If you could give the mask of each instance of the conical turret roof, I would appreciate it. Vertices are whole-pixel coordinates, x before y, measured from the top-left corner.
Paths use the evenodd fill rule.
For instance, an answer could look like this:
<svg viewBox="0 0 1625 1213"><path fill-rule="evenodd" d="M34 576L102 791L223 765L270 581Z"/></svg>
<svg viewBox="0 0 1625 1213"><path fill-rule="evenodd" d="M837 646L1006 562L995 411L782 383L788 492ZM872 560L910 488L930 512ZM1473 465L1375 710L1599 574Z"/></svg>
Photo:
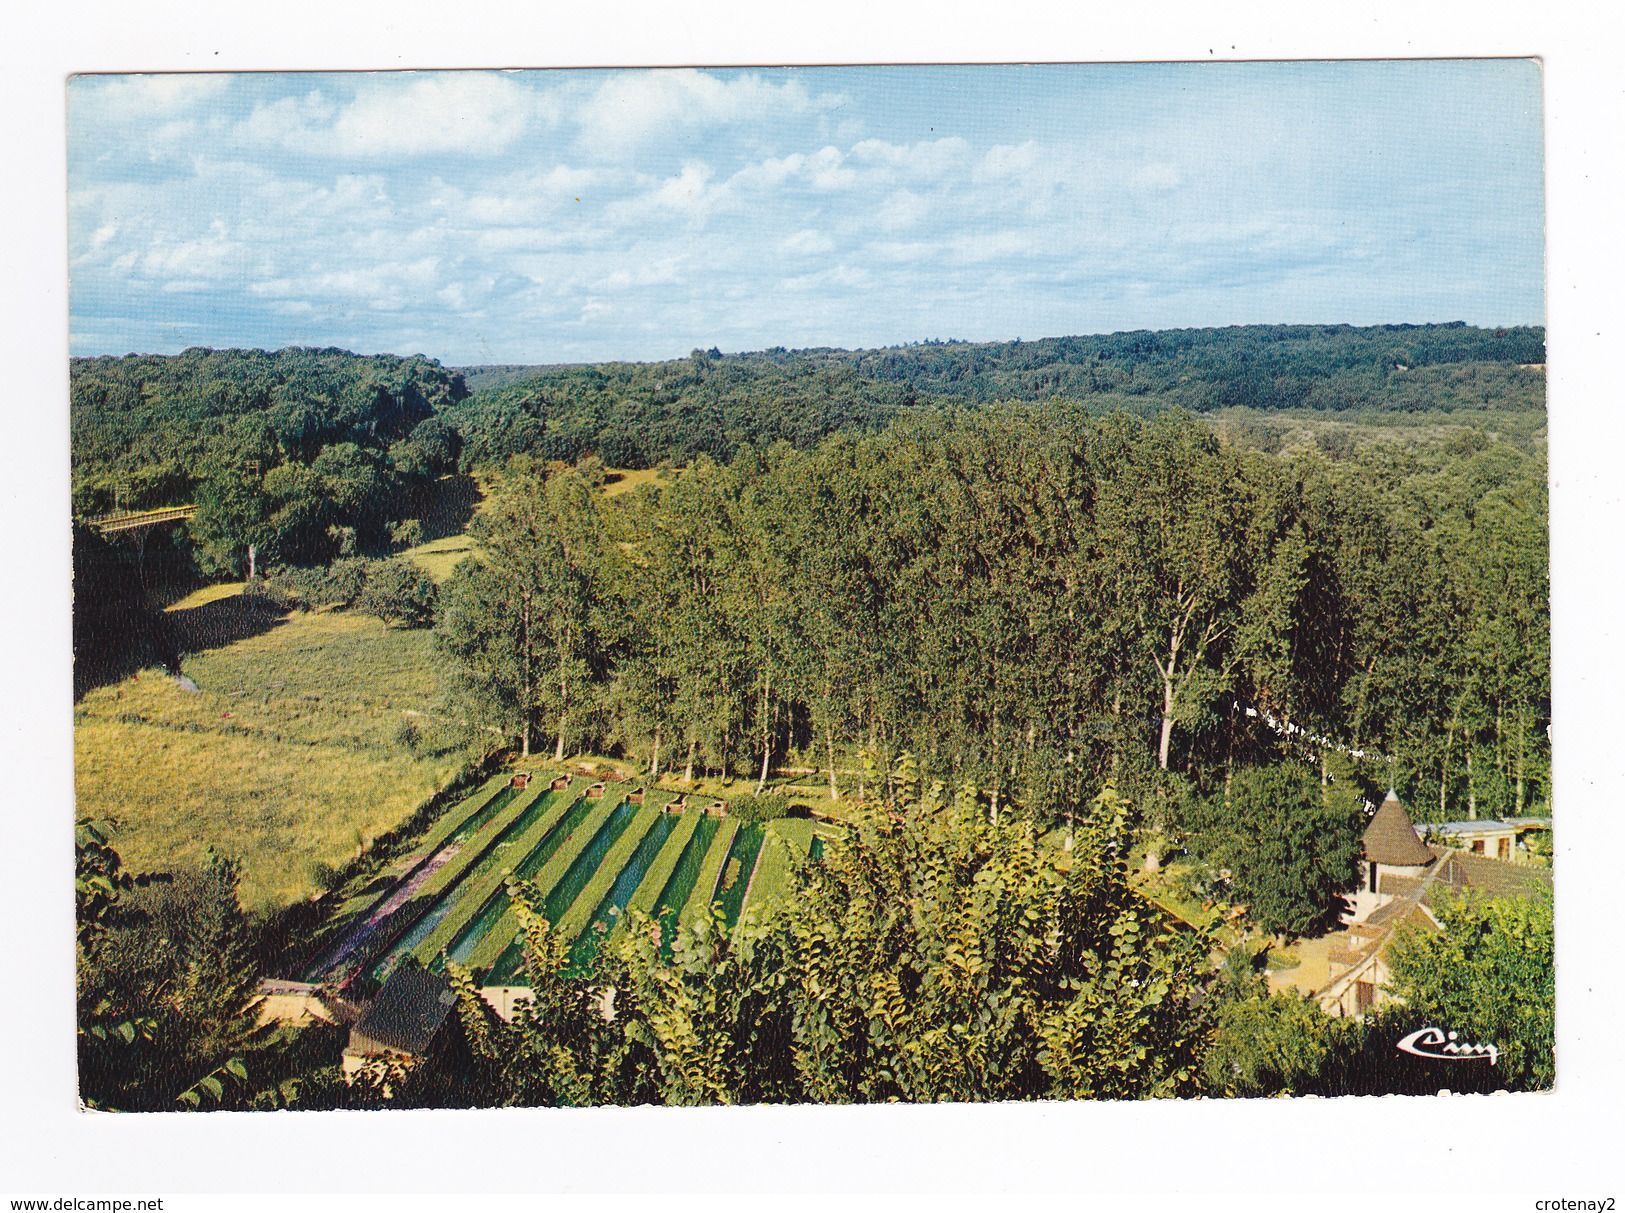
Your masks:
<svg viewBox="0 0 1625 1213"><path fill-rule="evenodd" d="M1420 866L1432 863L1434 856L1417 834L1394 790L1390 789L1383 802L1365 830L1363 837L1365 856L1367 860L1394 866Z"/></svg>

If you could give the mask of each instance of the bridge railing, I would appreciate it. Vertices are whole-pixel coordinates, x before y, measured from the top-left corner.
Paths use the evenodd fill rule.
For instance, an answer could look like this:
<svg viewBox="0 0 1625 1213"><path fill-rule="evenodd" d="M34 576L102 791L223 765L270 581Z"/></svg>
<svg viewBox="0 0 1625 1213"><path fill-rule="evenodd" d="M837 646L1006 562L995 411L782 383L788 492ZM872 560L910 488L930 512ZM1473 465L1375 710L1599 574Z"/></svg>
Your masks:
<svg viewBox="0 0 1625 1213"><path fill-rule="evenodd" d="M155 510L131 511L99 516L88 520L89 525L106 534L190 518L196 511L197 505L191 504L182 506L161 508Z"/></svg>

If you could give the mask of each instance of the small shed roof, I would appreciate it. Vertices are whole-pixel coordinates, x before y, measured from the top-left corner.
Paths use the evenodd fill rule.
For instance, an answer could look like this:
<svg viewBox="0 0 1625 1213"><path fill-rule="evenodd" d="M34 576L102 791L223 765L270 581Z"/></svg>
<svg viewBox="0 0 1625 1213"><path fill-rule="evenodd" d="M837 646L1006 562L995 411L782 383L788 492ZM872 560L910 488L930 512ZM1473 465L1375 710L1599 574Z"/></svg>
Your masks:
<svg viewBox="0 0 1625 1213"><path fill-rule="evenodd" d="M389 978L353 1029L353 1035L393 1050L414 1055L423 1053L444 1022L456 1000L456 994L442 977L411 965L401 965Z"/></svg>
<svg viewBox="0 0 1625 1213"><path fill-rule="evenodd" d="M1514 832L1516 827L1510 823L1496 819L1482 819L1484 820L1458 821L1425 824L1423 828L1430 833L1458 836L1505 834Z"/></svg>
<svg viewBox="0 0 1625 1213"><path fill-rule="evenodd" d="M1550 893L1552 886L1552 870L1548 868L1517 864L1461 852L1448 852L1444 856L1438 875L1423 897L1430 903L1438 894L1455 895L1469 889L1476 890L1488 897L1514 897L1533 898Z"/></svg>
<svg viewBox="0 0 1625 1213"><path fill-rule="evenodd" d="M1365 830L1363 837L1365 858L1376 863L1398 866L1423 866L1433 862L1434 856L1422 842L1394 791L1390 790Z"/></svg>

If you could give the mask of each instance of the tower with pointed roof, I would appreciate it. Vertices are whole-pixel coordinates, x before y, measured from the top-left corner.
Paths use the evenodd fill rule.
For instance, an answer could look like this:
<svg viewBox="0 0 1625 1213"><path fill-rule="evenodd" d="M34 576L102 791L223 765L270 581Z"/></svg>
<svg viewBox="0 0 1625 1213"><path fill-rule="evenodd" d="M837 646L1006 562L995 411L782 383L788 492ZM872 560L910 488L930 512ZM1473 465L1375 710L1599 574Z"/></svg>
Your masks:
<svg viewBox="0 0 1625 1213"><path fill-rule="evenodd" d="M1361 887L1352 899L1350 922L1360 922L1392 898L1393 894L1383 888L1382 875L1412 878L1421 875L1436 858L1418 834L1392 786L1363 833L1364 870Z"/></svg>

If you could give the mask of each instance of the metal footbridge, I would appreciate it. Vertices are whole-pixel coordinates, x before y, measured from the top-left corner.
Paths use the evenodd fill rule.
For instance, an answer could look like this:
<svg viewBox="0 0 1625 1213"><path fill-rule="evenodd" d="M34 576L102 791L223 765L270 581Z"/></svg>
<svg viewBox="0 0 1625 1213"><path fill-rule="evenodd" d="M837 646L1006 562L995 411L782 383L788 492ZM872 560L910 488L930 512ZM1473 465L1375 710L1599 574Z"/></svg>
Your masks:
<svg viewBox="0 0 1625 1213"><path fill-rule="evenodd" d="M87 523L105 536L139 530L160 524L192 518L198 507L194 504L142 511L126 512L104 515L89 519Z"/></svg>

